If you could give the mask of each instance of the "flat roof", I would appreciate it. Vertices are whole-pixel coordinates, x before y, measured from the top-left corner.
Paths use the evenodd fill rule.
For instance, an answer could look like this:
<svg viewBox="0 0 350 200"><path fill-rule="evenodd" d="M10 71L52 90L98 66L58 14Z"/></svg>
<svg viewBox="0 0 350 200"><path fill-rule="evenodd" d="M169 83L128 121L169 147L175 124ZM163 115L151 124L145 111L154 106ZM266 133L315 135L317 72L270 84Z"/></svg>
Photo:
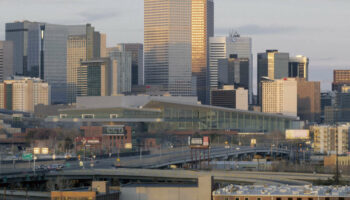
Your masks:
<svg viewBox="0 0 350 200"><path fill-rule="evenodd" d="M319 196L326 197L350 197L350 186L314 186L310 185L300 186L278 185L268 185L270 186L256 185L252 186L252 185L245 186L237 185L230 185L219 189L213 192L213 196L314 196L321 197Z"/></svg>

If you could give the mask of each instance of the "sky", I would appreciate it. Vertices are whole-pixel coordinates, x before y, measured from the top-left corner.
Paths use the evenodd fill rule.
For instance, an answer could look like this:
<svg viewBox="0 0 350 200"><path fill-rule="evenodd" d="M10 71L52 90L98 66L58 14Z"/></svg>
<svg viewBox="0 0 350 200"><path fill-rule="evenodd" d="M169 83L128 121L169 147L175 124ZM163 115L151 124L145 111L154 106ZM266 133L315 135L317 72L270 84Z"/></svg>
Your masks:
<svg viewBox="0 0 350 200"><path fill-rule="evenodd" d="M304 55L310 58L310 80L321 81L322 90L329 90L331 86L333 69L350 69L350 10L350 0L214 0L215 6L215 36L225 36L232 30L238 31L243 36L250 36L253 40L254 65L256 75L256 54L267 49L277 49L282 52L288 52L292 55ZM0 41L5 39L5 23L9 22L26 20L60 24L80 24L91 23L99 31L107 34L107 42L109 46L124 42L143 42L143 0L0 0Z"/></svg>

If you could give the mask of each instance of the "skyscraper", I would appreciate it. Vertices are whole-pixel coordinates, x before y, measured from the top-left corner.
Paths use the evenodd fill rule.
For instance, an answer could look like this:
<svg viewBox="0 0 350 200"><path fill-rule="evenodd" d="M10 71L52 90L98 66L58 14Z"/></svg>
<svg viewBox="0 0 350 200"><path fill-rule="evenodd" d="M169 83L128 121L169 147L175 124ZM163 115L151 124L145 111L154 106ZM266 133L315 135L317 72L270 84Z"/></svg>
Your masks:
<svg viewBox="0 0 350 200"><path fill-rule="evenodd" d="M214 8L212 0L144 0L144 55L145 77L145 84L156 85L161 85L168 90L172 95L179 96L189 96L193 94L192 89L193 82L196 82L198 99L206 103L207 75L208 57L207 53L208 49L208 37L213 36L214 30Z"/></svg>
<svg viewBox="0 0 350 200"><path fill-rule="evenodd" d="M2 81L13 74L13 42L11 41L0 41L0 81Z"/></svg>
<svg viewBox="0 0 350 200"><path fill-rule="evenodd" d="M6 36L5 34L6 41L12 41L14 50L13 61L14 68L13 69L13 73L17 75L26 75L27 71L28 57L27 51L28 53L28 38L29 26L33 24L37 24L35 22L23 21L21 22L17 21L19 22L7 23L6 24L5 30L6 32Z"/></svg>
<svg viewBox="0 0 350 200"><path fill-rule="evenodd" d="M124 44L119 44L118 46L121 50L122 51L128 51L132 53L132 85L143 85L144 83L144 73L143 54L143 44L137 43L122 43Z"/></svg>
<svg viewBox="0 0 350 200"><path fill-rule="evenodd" d="M277 51L279 50L266 50L266 52L264 53L258 53L258 63L257 70L258 100L260 105L261 103L260 86L259 86L261 81L265 78L267 78L271 80L279 79L288 77L289 55L289 53L282 53Z"/></svg>
<svg viewBox="0 0 350 200"><path fill-rule="evenodd" d="M244 71L248 72L248 77L244 77L245 80L242 79L242 81L247 82L247 88L245 88L249 90L249 96L250 102L252 101L253 89L253 64L252 43L251 38L247 37L242 37L237 33L232 33L227 37L211 37L209 40L209 85L211 89L216 89L218 86L218 72L219 74L218 68L219 60L226 59L230 58L230 55L235 54L238 59L244 59L248 61L247 69L244 69Z"/></svg>
<svg viewBox="0 0 350 200"><path fill-rule="evenodd" d="M300 55L294 57L290 57L289 62L289 67L288 69L289 77L303 78L307 80L308 80L308 76L309 60L307 57Z"/></svg>

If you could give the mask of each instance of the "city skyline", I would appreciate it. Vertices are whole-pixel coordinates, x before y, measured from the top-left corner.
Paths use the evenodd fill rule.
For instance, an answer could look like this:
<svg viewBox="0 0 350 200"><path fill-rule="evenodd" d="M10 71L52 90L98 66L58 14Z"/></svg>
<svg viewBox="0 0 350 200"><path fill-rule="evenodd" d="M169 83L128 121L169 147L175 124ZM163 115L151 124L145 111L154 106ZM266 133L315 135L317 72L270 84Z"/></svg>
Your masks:
<svg viewBox="0 0 350 200"><path fill-rule="evenodd" d="M290 0L281 2L274 0L261 2L256 0L248 1L238 0L234 2L227 0L215 1L215 36L226 36L232 29L237 31L244 36L251 36L253 40L254 68L256 74L256 54L267 49L278 49L282 52L289 52L291 56L302 54L310 58L310 80L322 80L322 90L329 90L332 81L331 70L336 69L345 69L350 61L346 54L347 46L349 39L346 34L350 29L343 25L350 16L346 9L350 2L342 0L335 1L323 0L319 1L313 0L308 1ZM0 7L9 9L0 11L0 40L4 38L5 22L28 20L60 24L80 24L91 23L99 30L107 34L108 47L123 42L143 42L143 0L136 0L119 5L118 1L104 0L102 4L97 4L89 0L79 0L72 2L65 0L56 0L43 4L43 0L24 1L20 0L13 1L1 0ZM262 6L270 9L259 9ZM337 9L326 9L333 6ZM317 2L317 8L312 6ZM19 12L9 12L15 9ZM105 8L105 4L112 5ZM66 15L60 15L63 11ZM317 11L322 9L322 13ZM327 28L323 28L326 23Z"/></svg>

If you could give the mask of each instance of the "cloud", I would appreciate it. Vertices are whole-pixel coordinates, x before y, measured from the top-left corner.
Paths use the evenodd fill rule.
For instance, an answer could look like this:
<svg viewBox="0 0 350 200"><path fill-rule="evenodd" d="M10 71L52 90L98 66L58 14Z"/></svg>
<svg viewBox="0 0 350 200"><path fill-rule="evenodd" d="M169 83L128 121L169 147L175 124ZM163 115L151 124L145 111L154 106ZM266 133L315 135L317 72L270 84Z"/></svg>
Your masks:
<svg viewBox="0 0 350 200"><path fill-rule="evenodd" d="M93 22L95 21L104 20L118 16L117 12L115 11L104 11L98 12L86 11L82 11L84 12L80 12L79 15L80 17L84 18L85 21Z"/></svg>
<svg viewBox="0 0 350 200"><path fill-rule="evenodd" d="M300 27L286 26L275 25L263 26L255 24L248 24L246 25L235 27L230 28L232 29L224 28L220 27L216 29L216 32L220 34L227 34L232 30L237 31L242 34L251 35L261 35L274 34L289 33L299 31Z"/></svg>

